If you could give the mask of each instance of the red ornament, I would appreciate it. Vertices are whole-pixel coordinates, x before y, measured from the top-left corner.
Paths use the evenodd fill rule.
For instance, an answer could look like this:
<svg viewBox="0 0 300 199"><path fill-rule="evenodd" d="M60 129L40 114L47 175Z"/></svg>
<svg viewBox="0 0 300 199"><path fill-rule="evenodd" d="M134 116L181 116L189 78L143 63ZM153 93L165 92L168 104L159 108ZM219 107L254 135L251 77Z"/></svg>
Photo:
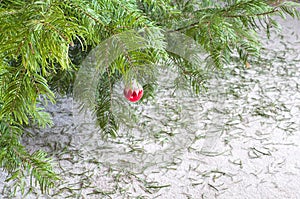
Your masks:
<svg viewBox="0 0 300 199"><path fill-rule="evenodd" d="M132 80L130 84L126 85L125 86L124 91L124 95L128 100L132 102L136 102L140 100L142 98L143 94L143 88L136 80Z"/></svg>

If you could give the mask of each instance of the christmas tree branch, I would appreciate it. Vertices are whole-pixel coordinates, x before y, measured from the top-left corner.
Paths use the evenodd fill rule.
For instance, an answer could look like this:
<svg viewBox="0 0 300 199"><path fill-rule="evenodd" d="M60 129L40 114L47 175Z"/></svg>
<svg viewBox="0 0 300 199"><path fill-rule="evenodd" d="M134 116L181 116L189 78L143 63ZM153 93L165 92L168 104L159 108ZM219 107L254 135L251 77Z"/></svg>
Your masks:
<svg viewBox="0 0 300 199"><path fill-rule="evenodd" d="M8 173L7 182L12 182L12 186L15 191L19 188L23 194L26 187L26 185L32 184L33 179L31 177L29 184L25 181L25 176L33 176L40 187L42 192L44 192L49 188L53 187L55 182L59 179L57 175L52 169L52 164L51 159L47 158L45 153L41 151L37 151L31 154L28 153L24 147L20 142L20 138L22 134L22 130L19 126L15 126L9 125L2 121L0 121L0 166Z"/></svg>

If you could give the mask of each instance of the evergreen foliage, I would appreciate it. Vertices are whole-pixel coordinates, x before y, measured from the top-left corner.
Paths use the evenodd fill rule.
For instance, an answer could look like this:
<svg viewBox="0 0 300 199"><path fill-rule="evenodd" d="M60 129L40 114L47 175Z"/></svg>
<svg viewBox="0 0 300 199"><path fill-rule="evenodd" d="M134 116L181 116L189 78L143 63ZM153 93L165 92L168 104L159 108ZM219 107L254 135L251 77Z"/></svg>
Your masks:
<svg viewBox="0 0 300 199"><path fill-rule="evenodd" d="M64 94L72 91L74 80L77 74L77 70L87 53L105 40L126 31L135 30L143 30L149 43L145 43L146 48L130 48L137 43L127 38L125 43L121 40L125 45L121 54L110 64L103 67L101 77L97 82L98 91L97 95L92 103L96 103L96 114L100 126L105 134L117 136L118 123L112 105L112 97L113 87L115 83L122 80L127 81L136 76L141 76L141 80L151 97L154 89L151 85L155 85L155 71L161 62L175 64L182 79L189 82L191 86L196 92L200 92L203 83L208 78L203 70L198 66L179 57L166 48L165 37L166 33L179 32L192 38L205 49L207 66L211 71L215 68L220 69L232 59L237 53L244 64L253 58L259 56L260 44L257 32L264 28L269 36L271 28L280 28L273 16L277 15L284 18L288 15L299 19L300 15L297 9L299 4L291 2L286 2L275 4L261 0L228 0L220 2L211 0L198 1L194 0L72 0L0 0L0 167L8 173L7 180L11 182L24 193L26 187L33 186L32 182L36 182L43 192L53 186L58 177L53 170L51 161L44 152L40 151L29 153L21 143L24 127L34 125L44 127L52 124L50 115L43 111L43 105L48 101L54 103L56 93ZM30 185L26 184L26 177L30 177Z"/></svg>

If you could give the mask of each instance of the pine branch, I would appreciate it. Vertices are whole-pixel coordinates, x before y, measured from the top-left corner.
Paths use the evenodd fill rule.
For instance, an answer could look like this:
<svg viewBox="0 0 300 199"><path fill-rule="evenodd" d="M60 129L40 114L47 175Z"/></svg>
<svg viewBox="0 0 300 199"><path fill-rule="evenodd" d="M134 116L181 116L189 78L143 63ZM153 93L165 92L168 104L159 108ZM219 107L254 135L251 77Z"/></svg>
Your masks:
<svg viewBox="0 0 300 199"><path fill-rule="evenodd" d="M104 134L104 136L108 136L109 135L113 137L117 137L118 124L116 123L114 113L112 100L112 95L113 89L112 89L117 79L120 78L117 74L112 74L115 76L111 76L111 72L110 71L103 74L99 82L100 82L98 86L97 100L95 110L94 110L97 117L97 122L102 130Z"/></svg>
<svg viewBox="0 0 300 199"><path fill-rule="evenodd" d="M52 102L54 102L54 95L48 87L47 81L41 76L37 74L33 74L32 76L23 69L19 69L12 67L6 67L6 72L2 73L2 78L0 79L0 83L6 87L2 87L0 94L1 94L1 101L3 102L2 106L0 110L0 119L10 120L16 122L20 124L24 124L28 125L30 117L34 118L41 113L36 109L37 99L39 95L44 95ZM47 125L49 122L49 116L48 119L44 119L43 123L42 120L37 121L43 126Z"/></svg>
<svg viewBox="0 0 300 199"><path fill-rule="evenodd" d="M28 186L32 186L32 182L35 178L36 185L37 183L40 187L42 192L44 192L50 188L53 187L55 182L59 179L57 175L52 169L52 164L51 159L47 158L45 153L41 151L37 151L30 155L21 144L20 141L20 137L22 134L22 129L18 126L12 126L0 121L0 165L4 170L8 172L8 176L6 181L13 183L14 195L19 188L23 195L26 187ZM31 176L29 184L25 181L27 176Z"/></svg>
<svg viewBox="0 0 300 199"><path fill-rule="evenodd" d="M205 68L198 67L194 64L185 59L182 58L175 54L171 53L169 53L171 63L168 64L175 65L178 69L179 76L175 81L178 90L186 87L188 86L192 89L188 89L188 90L192 90L195 94L198 94L205 89L205 82L208 81L209 77L207 76L207 72L203 69Z"/></svg>

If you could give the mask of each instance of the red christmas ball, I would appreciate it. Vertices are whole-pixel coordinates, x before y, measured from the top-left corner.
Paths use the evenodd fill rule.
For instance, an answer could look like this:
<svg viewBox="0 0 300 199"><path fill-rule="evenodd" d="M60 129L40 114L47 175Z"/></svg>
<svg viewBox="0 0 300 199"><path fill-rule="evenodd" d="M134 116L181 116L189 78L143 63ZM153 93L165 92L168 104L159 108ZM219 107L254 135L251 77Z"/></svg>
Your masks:
<svg viewBox="0 0 300 199"><path fill-rule="evenodd" d="M132 80L130 84L125 85L124 91L124 95L128 100L132 102L136 102L140 100L142 98L143 94L143 88L136 80Z"/></svg>

